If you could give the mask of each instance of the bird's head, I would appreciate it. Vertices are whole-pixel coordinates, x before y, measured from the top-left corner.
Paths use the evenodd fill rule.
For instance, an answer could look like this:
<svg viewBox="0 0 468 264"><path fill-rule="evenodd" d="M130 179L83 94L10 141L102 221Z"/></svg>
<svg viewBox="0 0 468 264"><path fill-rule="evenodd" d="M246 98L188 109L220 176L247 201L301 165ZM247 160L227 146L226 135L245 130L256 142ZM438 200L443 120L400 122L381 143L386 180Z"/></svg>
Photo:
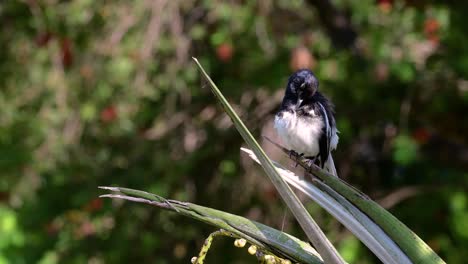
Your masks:
<svg viewBox="0 0 468 264"><path fill-rule="evenodd" d="M286 90L287 93L297 99L297 106L299 107L302 102L315 95L318 89L319 83L312 71L305 69L301 69L303 70L299 70L290 76L288 82Z"/></svg>

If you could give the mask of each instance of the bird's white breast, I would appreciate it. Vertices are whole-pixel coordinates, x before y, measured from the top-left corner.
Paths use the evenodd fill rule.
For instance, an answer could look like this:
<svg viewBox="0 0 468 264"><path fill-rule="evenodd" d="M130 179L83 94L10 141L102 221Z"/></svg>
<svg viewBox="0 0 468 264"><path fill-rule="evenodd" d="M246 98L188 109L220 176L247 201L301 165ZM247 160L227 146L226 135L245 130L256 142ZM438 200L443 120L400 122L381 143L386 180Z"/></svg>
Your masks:
<svg viewBox="0 0 468 264"><path fill-rule="evenodd" d="M280 115L275 116L274 126L278 134L287 148L294 150L300 154L304 154L306 156L316 156L319 152L319 140L324 124L321 118L317 116L312 112L312 116L304 117L298 117L296 112L289 112L285 111Z"/></svg>

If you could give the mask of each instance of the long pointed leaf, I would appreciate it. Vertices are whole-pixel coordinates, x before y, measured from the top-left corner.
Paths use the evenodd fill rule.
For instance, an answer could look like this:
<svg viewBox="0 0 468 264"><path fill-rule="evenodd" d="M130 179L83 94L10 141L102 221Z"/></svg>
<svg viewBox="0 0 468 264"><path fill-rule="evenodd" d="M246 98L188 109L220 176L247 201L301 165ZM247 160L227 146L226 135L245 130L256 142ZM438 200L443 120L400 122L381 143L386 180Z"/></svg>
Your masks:
<svg viewBox="0 0 468 264"><path fill-rule="evenodd" d="M347 228L375 254L383 263L390 264L410 264L411 262L408 258L395 243L391 240L385 232L372 221L368 217L339 194L335 193L330 194L329 189L325 192L286 169L279 163L272 161L281 176L291 185L308 196L333 216ZM250 149L240 148L254 160L259 163L258 159Z"/></svg>
<svg viewBox="0 0 468 264"><path fill-rule="evenodd" d="M363 193L341 179L330 174L315 165L309 167L307 160L301 157L290 157L296 162L303 167L311 172L315 176L322 180L325 184L345 198L366 214L389 235L392 239L405 253L413 263L419 263L423 264L430 263L445 263L427 244L403 223L390 213ZM288 153L283 147L278 146L283 152Z"/></svg>
<svg viewBox="0 0 468 264"><path fill-rule="evenodd" d="M320 254L324 259L326 263L344 263L344 261L307 211L303 205L288 185L277 172L272 163L265 153L238 116L225 98L215 84L208 75L196 58L193 58L200 70L202 75L209 84L212 91L227 113L233 122L235 126L243 138L259 159L261 165L284 201L289 208L312 243L317 249Z"/></svg>
<svg viewBox="0 0 468 264"><path fill-rule="evenodd" d="M324 264L320 256L309 244L298 239L288 234L254 221L236 215L190 203L173 200L168 200L160 196L142 191L132 189L115 187L99 187L102 189L110 191L114 193L99 196L104 197L122 199L148 204L176 212L182 215L187 216L192 218L223 229L237 235L262 248L266 249L277 256L289 259L295 262L317 264Z"/></svg>

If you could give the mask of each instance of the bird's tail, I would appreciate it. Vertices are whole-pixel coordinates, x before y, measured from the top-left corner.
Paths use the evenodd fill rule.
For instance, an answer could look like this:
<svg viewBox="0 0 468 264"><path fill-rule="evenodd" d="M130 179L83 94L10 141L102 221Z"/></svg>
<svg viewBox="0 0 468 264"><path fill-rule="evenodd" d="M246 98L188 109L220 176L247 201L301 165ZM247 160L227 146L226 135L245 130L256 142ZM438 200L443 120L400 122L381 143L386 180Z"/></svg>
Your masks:
<svg viewBox="0 0 468 264"><path fill-rule="evenodd" d="M325 166L324 166L327 171L331 174L338 177L336 169L334 163L331 153L330 153L326 162L325 161Z"/></svg>

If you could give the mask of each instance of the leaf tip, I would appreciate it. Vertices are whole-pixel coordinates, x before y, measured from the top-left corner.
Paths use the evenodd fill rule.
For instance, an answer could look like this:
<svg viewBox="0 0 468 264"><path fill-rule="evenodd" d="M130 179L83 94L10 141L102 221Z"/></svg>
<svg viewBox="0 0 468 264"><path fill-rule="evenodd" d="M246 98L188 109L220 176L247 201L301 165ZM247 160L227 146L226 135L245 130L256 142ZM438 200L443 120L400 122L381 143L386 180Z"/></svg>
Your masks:
<svg viewBox="0 0 468 264"><path fill-rule="evenodd" d="M115 192L119 192L121 190L117 187L113 187L103 186L98 186L99 189L108 190Z"/></svg>

